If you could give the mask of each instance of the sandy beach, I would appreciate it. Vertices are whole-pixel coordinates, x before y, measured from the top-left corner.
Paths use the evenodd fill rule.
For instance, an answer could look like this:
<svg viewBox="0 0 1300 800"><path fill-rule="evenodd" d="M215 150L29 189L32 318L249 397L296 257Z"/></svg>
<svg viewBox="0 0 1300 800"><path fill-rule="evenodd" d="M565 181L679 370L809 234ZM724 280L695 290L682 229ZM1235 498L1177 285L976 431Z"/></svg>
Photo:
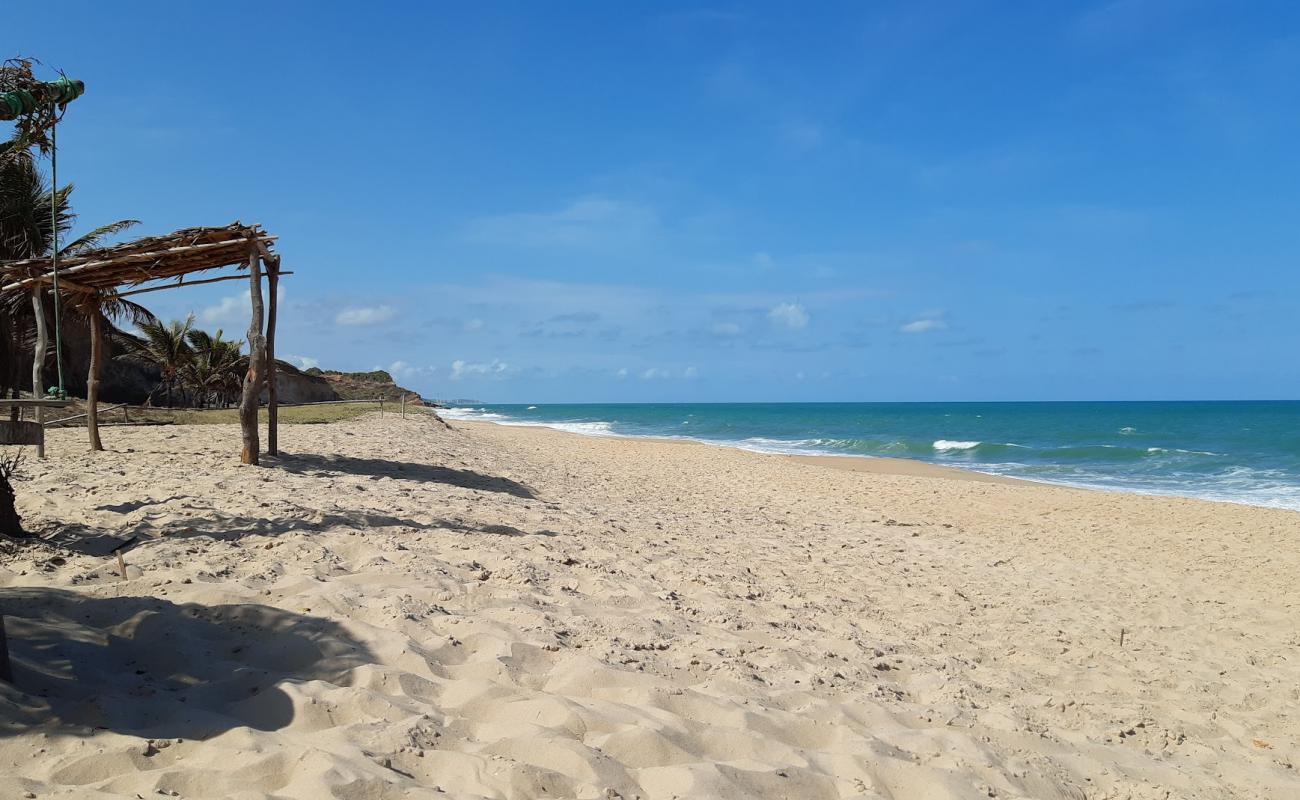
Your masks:
<svg viewBox="0 0 1300 800"><path fill-rule="evenodd" d="M106 454L86 455L83 431L53 431L48 462L29 461L18 508L33 531L140 536L119 576L117 561L37 545L8 549L0 562L0 591L17 686L0 685L0 797L299 799L486 798L820 798L1141 800L1300 797L1300 513L1190 500L1064 489L879 462L838 464L699 445L574 436L568 432L389 416L281 428L283 457L241 467L233 425L105 429Z"/></svg>

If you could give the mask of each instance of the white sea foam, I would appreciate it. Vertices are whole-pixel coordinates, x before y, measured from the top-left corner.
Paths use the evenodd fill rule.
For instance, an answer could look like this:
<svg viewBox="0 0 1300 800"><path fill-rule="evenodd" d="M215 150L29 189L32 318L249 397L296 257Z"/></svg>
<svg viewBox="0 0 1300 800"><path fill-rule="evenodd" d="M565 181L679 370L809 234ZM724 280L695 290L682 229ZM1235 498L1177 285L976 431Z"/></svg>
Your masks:
<svg viewBox="0 0 1300 800"><path fill-rule="evenodd" d="M502 415L482 409L456 407L457 408L444 408L439 411L440 416L449 419L465 420L470 421L476 420L485 421L493 421L505 419Z"/></svg>
<svg viewBox="0 0 1300 800"><path fill-rule="evenodd" d="M537 409L537 406L533 405L529 405L526 410L533 410Z"/></svg>
<svg viewBox="0 0 1300 800"><path fill-rule="evenodd" d="M838 444L837 440L817 439L777 439L762 437L750 437L739 441L711 441L707 443L737 448L761 453L791 455L825 455L824 446Z"/></svg>
<svg viewBox="0 0 1300 800"><path fill-rule="evenodd" d="M941 439L933 442L932 446L936 451L959 450L968 450L979 446L982 443L978 441L963 441L945 440Z"/></svg>
<svg viewBox="0 0 1300 800"><path fill-rule="evenodd" d="M1171 453L1176 453L1190 455L1221 456L1222 454L1206 451L1191 450L1178 448L1149 447L1146 452L1150 454Z"/></svg>

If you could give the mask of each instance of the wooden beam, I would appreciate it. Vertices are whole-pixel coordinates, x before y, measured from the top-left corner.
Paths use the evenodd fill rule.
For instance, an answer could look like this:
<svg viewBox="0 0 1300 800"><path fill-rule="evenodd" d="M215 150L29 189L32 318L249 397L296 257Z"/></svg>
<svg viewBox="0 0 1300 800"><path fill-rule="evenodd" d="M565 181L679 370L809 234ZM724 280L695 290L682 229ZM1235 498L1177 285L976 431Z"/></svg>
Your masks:
<svg viewBox="0 0 1300 800"><path fill-rule="evenodd" d="M248 280L247 276L243 274L237 274L215 278L186 281L179 281L173 284L163 285L131 290L118 293L117 297L126 297L139 294L186 287L236 280ZM294 275L292 271L279 272L280 276ZM63 280L61 275L60 280Z"/></svg>
<svg viewBox="0 0 1300 800"><path fill-rule="evenodd" d="M278 281L280 276L278 259L267 261L268 277L267 284L268 294L268 313L266 329L266 361L268 404L268 439L267 450L268 454L274 456L278 455L278 415L277 392L277 368L275 358L275 342L278 304ZM261 252L265 258L265 250Z"/></svg>
<svg viewBox="0 0 1300 800"><path fill-rule="evenodd" d="M252 238L244 237L223 241L176 247L138 253L123 253L115 257L78 264L60 270L60 281L64 280L64 275L80 273L93 268L113 266L125 267L133 262L156 260L164 256L175 255L220 247L227 247L242 243L273 240L277 237L260 235ZM52 272L42 275L25 278L0 287L0 292L10 291L52 278ZM12 262L2 268L12 269L30 262Z"/></svg>
<svg viewBox="0 0 1300 800"><path fill-rule="evenodd" d="M86 285L72 281L67 280L60 274L60 288L82 293L92 293L98 290ZM52 275L47 275L40 280L39 284L33 284L43 286L53 284Z"/></svg>
<svg viewBox="0 0 1300 800"><path fill-rule="evenodd" d="M100 451L104 449L99 435L97 403L101 365L103 352L101 313L97 303L89 302L83 305L90 326L90 363L87 381L87 424L91 451Z"/></svg>
<svg viewBox="0 0 1300 800"><path fill-rule="evenodd" d="M72 405L72 401L61 399L5 398L0 398L0 407L8 407L13 406L37 408L43 407L64 408Z"/></svg>
<svg viewBox="0 0 1300 800"><path fill-rule="evenodd" d="M243 445L241 463L255 465L259 462L258 407L264 373L266 355L265 338L262 331L263 319L263 301L260 268L260 252L253 244L248 250L251 311L250 325L248 330L249 354L249 363L242 389L240 412Z"/></svg>
<svg viewBox="0 0 1300 800"><path fill-rule="evenodd" d="M32 291L32 302L35 320L36 334L32 370L32 391L34 399L44 398L43 370L46 358L48 339L48 334L43 301L44 288L38 285ZM37 445L37 459L45 459L44 437ZM38 406L35 411L36 421L40 424L44 425L44 409Z"/></svg>

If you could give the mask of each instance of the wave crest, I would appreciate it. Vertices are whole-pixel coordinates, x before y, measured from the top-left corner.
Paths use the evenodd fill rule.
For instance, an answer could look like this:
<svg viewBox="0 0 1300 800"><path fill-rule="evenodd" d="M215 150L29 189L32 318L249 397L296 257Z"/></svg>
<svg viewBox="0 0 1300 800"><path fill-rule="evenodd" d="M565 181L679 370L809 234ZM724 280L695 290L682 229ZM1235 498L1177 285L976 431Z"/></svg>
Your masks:
<svg viewBox="0 0 1300 800"><path fill-rule="evenodd" d="M979 441L971 441L949 440L940 439L933 442L932 446L935 451L960 450L968 450L976 448L983 443Z"/></svg>

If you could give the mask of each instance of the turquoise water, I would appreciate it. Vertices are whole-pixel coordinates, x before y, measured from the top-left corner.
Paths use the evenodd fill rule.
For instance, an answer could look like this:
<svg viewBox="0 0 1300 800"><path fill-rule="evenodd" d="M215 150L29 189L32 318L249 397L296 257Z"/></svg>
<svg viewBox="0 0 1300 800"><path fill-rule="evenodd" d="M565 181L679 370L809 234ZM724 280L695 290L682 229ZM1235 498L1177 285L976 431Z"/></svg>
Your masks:
<svg viewBox="0 0 1300 800"><path fill-rule="evenodd" d="M1300 401L1269 402L872 403L500 405L447 409L447 417L523 425L542 425L590 435L682 438L767 452L906 458L1065 485L1176 495L1300 510Z"/></svg>

